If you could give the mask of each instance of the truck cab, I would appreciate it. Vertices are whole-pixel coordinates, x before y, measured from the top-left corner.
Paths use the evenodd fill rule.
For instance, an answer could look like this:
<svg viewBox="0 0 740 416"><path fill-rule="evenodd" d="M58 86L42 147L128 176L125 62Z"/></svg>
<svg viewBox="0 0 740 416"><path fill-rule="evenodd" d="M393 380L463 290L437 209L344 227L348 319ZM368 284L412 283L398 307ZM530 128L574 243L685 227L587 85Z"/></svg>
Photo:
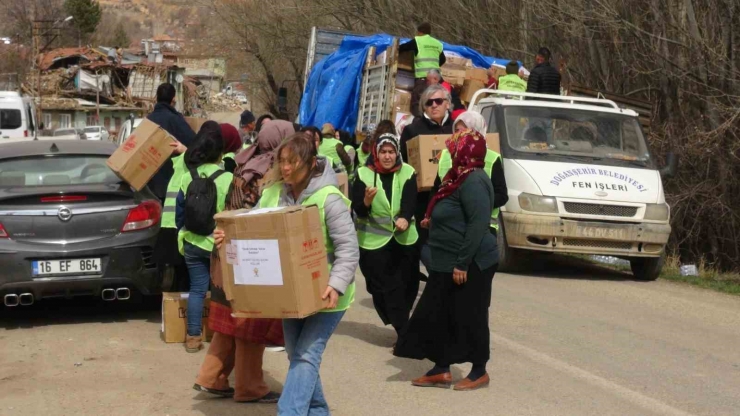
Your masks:
<svg viewBox="0 0 740 416"><path fill-rule="evenodd" d="M499 239L500 269L510 269L519 263L524 250L557 253L607 255L629 260L635 278L642 280L655 280L661 272L670 231L670 208L665 199L661 175L672 175L676 167L675 157L669 157L669 167L659 170L647 144L636 111L618 107L612 100L481 90L472 98L471 109L480 112L488 122L488 132L498 134L510 201L501 210Z"/></svg>

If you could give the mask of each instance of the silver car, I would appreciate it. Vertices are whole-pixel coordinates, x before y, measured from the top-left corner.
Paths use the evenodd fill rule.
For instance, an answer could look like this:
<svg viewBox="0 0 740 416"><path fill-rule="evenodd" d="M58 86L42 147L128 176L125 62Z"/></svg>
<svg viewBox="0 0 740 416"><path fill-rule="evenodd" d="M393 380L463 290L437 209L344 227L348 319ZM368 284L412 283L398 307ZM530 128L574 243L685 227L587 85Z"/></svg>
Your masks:
<svg viewBox="0 0 740 416"><path fill-rule="evenodd" d="M89 126L84 128L84 132L87 140L100 141L100 140L105 141L109 141L109 133L104 127L100 126Z"/></svg>
<svg viewBox="0 0 740 416"><path fill-rule="evenodd" d="M162 208L158 199L145 188L139 193L122 181L107 167L106 160L117 147L111 142L66 141L49 140L12 143L0 147L0 278L0 295L6 306L30 305L39 299L88 295L101 297L106 300L128 299L134 291L145 295L161 293L162 275L151 257L159 229Z"/></svg>

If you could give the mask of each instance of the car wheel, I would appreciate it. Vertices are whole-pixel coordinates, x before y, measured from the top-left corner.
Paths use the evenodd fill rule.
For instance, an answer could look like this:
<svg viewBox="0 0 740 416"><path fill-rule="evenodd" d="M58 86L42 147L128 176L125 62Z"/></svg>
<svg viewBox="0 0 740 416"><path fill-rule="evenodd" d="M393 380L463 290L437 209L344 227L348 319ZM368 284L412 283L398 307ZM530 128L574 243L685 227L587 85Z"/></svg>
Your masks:
<svg viewBox="0 0 740 416"><path fill-rule="evenodd" d="M513 248L509 247L506 241L506 234L501 215L499 218L499 229L497 235L497 241L499 253L499 262L498 271L503 272L514 272L521 268L521 251Z"/></svg>
<svg viewBox="0 0 740 416"><path fill-rule="evenodd" d="M631 269L636 280L645 281L654 281L659 277L665 260L665 253L659 257L651 258L631 258L630 263Z"/></svg>

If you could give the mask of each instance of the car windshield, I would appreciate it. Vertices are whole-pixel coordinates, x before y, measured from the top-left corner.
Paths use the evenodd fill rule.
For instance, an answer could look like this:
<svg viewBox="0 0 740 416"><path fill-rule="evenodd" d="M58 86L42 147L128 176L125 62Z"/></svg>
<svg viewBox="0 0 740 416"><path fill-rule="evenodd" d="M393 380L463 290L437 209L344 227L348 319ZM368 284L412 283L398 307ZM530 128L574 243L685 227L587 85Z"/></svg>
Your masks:
<svg viewBox="0 0 740 416"><path fill-rule="evenodd" d="M14 159L0 160L0 187L37 186L56 186L86 184L117 184L120 180L106 165L107 157L99 155L56 155L54 156L37 156Z"/></svg>
<svg viewBox="0 0 740 416"><path fill-rule="evenodd" d="M22 123L21 111L16 109L0 109L0 129L17 129L21 127Z"/></svg>
<svg viewBox="0 0 740 416"><path fill-rule="evenodd" d="M100 127L86 127L84 130L85 133L100 133Z"/></svg>
<svg viewBox="0 0 740 416"><path fill-rule="evenodd" d="M636 117L610 113L563 108L529 107L512 106L505 109L506 132L509 146L516 151L532 153L546 157L582 158L584 162L605 159L622 162L618 164L651 167L650 154Z"/></svg>
<svg viewBox="0 0 740 416"><path fill-rule="evenodd" d="M76 130L72 129L60 129L62 130L57 130L54 132L54 136L74 135L77 134Z"/></svg>

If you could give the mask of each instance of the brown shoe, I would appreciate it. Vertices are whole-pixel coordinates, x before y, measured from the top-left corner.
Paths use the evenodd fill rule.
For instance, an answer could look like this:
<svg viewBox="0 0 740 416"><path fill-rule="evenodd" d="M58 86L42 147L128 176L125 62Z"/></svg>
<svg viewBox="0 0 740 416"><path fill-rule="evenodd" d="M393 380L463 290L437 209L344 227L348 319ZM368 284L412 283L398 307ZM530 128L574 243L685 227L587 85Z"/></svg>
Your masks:
<svg viewBox="0 0 740 416"><path fill-rule="evenodd" d="M419 378L412 380L412 385L420 387L431 387L444 388L446 389L450 387L452 383L452 377L450 372L449 372L431 376L423 376Z"/></svg>
<svg viewBox="0 0 740 416"><path fill-rule="evenodd" d="M489 385L490 381L489 375L486 374L474 381L469 380L471 379L466 378L455 384L454 390L459 391L469 391L478 389Z"/></svg>
<svg viewBox="0 0 740 416"><path fill-rule="evenodd" d="M186 336L185 348L188 353L196 353L203 348L202 336Z"/></svg>

